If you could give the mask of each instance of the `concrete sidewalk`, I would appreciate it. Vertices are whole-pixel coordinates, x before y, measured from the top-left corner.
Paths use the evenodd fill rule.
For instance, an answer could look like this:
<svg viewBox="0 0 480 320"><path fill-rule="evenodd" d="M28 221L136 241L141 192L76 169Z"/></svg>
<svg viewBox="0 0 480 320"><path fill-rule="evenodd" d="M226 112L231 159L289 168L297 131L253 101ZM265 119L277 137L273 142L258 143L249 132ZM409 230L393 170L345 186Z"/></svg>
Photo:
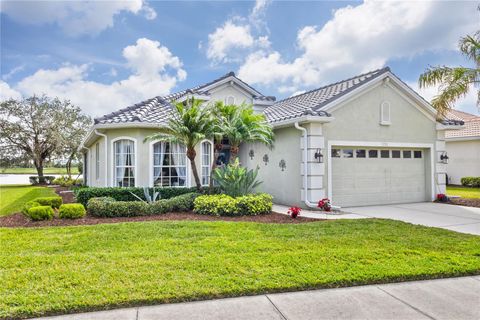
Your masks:
<svg viewBox="0 0 480 320"><path fill-rule="evenodd" d="M85 320L90 319L140 320L167 319L261 319L297 320L302 319L447 319L480 319L480 276L468 277L398 283L394 284L376 285L275 294L172 304L69 315L46 318L41 319Z"/></svg>

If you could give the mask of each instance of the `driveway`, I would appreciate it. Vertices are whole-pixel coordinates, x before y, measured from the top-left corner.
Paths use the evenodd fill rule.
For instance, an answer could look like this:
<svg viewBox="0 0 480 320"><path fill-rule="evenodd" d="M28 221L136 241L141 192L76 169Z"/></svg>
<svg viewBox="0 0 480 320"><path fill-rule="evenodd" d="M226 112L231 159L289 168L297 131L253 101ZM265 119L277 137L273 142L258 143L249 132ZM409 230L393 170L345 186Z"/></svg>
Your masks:
<svg viewBox="0 0 480 320"><path fill-rule="evenodd" d="M464 233L480 235L480 208L469 207L427 202L419 203L388 205L375 206L355 207L342 208L342 212L368 217L398 220L415 224L446 229Z"/></svg>

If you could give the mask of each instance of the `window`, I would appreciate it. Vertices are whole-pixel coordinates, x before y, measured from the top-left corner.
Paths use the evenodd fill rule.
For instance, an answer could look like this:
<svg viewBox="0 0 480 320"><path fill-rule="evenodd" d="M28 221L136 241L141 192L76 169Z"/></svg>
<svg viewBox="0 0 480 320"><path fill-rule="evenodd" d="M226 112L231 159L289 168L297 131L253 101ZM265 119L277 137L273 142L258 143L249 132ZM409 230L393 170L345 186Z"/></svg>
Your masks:
<svg viewBox="0 0 480 320"><path fill-rule="evenodd" d="M153 145L153 186L171 186L175 187L186 186L186 179L187 165L186 150L185 146L167 142L158 142Z"/></svg>
<svg viewBox="0 0 480 320"><path fill-rule="evenodd" d="M390 154L389 150L382 150L380 151L381 157L382 158L389 158Z"/></svg>
<svg viewBox="0 0 480 320"><path fill-rule="evenodd" d="M368 153L369 158L378 158L378 150L369 150Z"/></svg>
<svg viewBox="0 0 480 320"><path fill-rule="evenodd" d="M335 158L340 158L341 154L341 149L332 149L331 156Z"/></svg>
<svg viewBox="0 0 480 320"><path fill-rule="evenodd" d="M399 158L401 157L401 153L400 150L392 150L392 158Z"/></svg>
<svg viewBox="0 0 480 320"><path fill-rule="evenodd" d="M212 161L212 145L210 142L206 141L201 144L201 153L202 161L201 165L202 179L202 185L205 186L209 185L210 181L210 177Z"/></svg>
<svg viewBox="0 0 480 320"><path fill-rule="evenodd" d="M388 101L384 101L381 105L381 117L380 124L384 125L388 125L391 124L390 109L390 104Z"/></svg>
<svg viewBox="0 0 480 320"><path fill-rule="evenodd" d="M95 174L96 180L98 180L100 175L100 147L98 142L95 146L95 166L96 164L95 170Z"/></svg>
<svg viewBox="0 0 480 320"><path fill-rule="evenodd" d="M225 98L225 104L227 105L231 105L235 104L235 98L233 96L229 96Z"/></svg>
<svg viewBox="0 0 480 320"><path fill-rule="evenodd" d="M357 149L356 152L356 157L359 158L366 158L366 150L364 149Z"/></svg>
<svg viewBox="0 0 480 320"><path fill-rule="evenodd" d="M125 139L114 141L114 162L115 166L114 173L114 180L115 186L120 187L131 187L135 186L135 146L134 141Z"/></svg>
<svg viewBox="0 0 480 320"><path fill-rule="evenodd" d="M351 149L344 149L342 150L343 156L343 158L353 158L353 150Z"/></svg>
<svg viewBox="0 0 480 320"><path fill-rule="evenodd" d="M422 151L418 150L415 150L414 153L414 158L422 158Z"/></svg>
<svg viewBox="0 0 480 320"><path fill-rule="evenodd" d="M411 158L412 156L412 152L409 150L404 150L403 153L403 158Z"/></svg>

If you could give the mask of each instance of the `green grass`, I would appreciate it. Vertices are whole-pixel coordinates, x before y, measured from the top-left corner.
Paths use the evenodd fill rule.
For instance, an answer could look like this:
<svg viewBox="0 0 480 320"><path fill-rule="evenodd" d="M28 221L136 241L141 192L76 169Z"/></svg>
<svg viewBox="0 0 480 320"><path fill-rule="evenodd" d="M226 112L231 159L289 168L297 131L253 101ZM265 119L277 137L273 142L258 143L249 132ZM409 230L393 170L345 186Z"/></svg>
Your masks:
<svg viewBox="0 0 480 320"><path fill-rule="evenodd" d="M341 220L292 225L224 222L174 221L111 224L71 227L0 229L0 317L10 318L113 308L113 307L184 301L285 291L465 275L480 274L480 237L388 220L367 219L363 220Z"/></svg>
<svg viewBox="0 0 480 320"><path fill-rule="evenodd" d="M21 211L25 203L38 197L52 196L56 196L54 189L50 188L34 186L18 185L0 185L0 216L5 216L17 212Z"/></svg>
<svg viewBox="0 0 480 320"><path fill-rule="evenodd" d="M0 173L5 174L28 174L37 175L37 172L35 168L29 168L15 167L13 168L0 168ZM67 174L66 169L67 168L65 168L46 167L48 168L44 168L44 175L57 174ZM72 166L72 174L78 174L78 169L75 165L73 168Z"/></svg>
<svg viewBox="0 0 480 320"><path fill-rule="evenodd" d="M480 198L480 188L467 187L457 186L447 186L447 195L450 196L459 196L463 198Z"/></svg>

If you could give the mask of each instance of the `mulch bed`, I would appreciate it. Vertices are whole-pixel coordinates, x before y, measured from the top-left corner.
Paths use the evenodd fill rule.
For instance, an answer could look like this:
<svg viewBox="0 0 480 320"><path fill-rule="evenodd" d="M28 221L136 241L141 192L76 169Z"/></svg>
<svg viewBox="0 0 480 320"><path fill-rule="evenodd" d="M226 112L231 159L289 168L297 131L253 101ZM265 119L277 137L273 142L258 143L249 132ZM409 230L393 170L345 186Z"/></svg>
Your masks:
<svg viewBox="0 0 480 320"><path fill-rule="evenodd" d="M457 198L452 198L448 203L448 204L465 206L474 207L479 207L480 209L480 199L475 199Z"/></svg>

